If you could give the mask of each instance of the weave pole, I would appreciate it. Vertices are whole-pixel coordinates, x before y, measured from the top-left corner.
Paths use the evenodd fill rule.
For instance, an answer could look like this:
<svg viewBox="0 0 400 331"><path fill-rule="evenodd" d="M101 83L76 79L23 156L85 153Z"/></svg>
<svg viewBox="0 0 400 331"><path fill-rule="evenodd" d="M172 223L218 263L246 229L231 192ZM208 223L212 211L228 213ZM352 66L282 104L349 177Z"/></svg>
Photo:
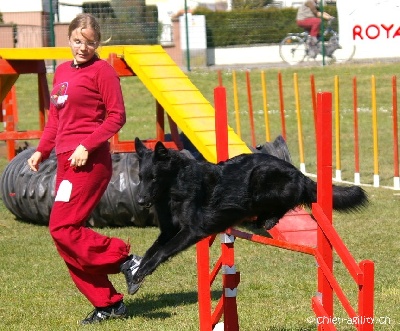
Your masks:
<svg viewBox="0 0 400 331"><path fill-rule="evenodd" d="M339 78L336 74L334 78L335 104L335 135L336 157L336 180L340 182L341 180L342 182L341 171L341 166L340 149L341 151L340 142L340 109L339 82Z"/></svg>
<svg viewBox="0 0 400 331"><path fill-rule="evenodd" d="M374 75L372 75L371 78L371 92L372 114L372 120L373 142L373 155L374 165L373 186L375 187L379 187L379 180L380 182L379 173L379 163L378 158L379 160L378 147L378 133L377 114L376 91L376 80Z"/></svg>
<svg viewBox="0 0 400 331"><path fill-rule="evenodd" d="M302 129L301 113L300 104L300 99L298 83L298 78L297 73L294 73L293 79L294 81L294 90L295 94L296 110L297 119L298 137L299 150L300 160L300 170L304 173L306 172L304 156L303 138Z"/></svg>
<svg viewBox="0 0 400 331"><path fill-rule="evenodd" d="M282 131L282 135L285 140L286 142L287 140L286 133L285 114L284 98L283 94L283 90L282 75L280 71L278 74L278 83L279 93L280 109L281 121Z"/></svg>
<svg viewBox="0 0 400 331"><path fill-rule="evenodd" d="M251 86L250 73L247 69L246 74L247 91L248 101L248 106L249 114L250 126L251 134L252 146L255 147L256 145L255 129L254 122L253 108L252 97Z"/></svg>
<svg viewBox="0 0 400 331"><path fill-rule="evenodd" d="M238 93L237 86L236 71L233 71L232 74L233 93L234 101L235 118L236 126L236 132L241 139L241 132L240 117L239 108Z"/></svg>
<svg viewBox="0 0 400 331"><path fill-rule="evenodd" d="M400 190L399 167L399 153L398 151L399 147L398 140L397 109L397 81L396 76L392 76L392 97L393 111L392 109L393 117L393 136L394 142L393 146L394 168L394 189L396 190Z"/></svg>
<svg viewBox="0 0 400 331"><path fill-rule="evenodd" d="M360 174L359 153L359 143L358 122L358 106L357 85L357 80L355 76L353 79L353 104L354 126L354 152L355 166L354 181L355 185L360 185Z"/></svg>
<svg viewBox="0 0 400 331"><path fill-rule="evenodd" d="M219 86L223 86L223 83L222 74L221 70L218 70L217 74L218 78Z"/></svg>
<svg viewBox="0 0 400 331"><path fill-rule="evenodd" d="M267 89L265 76L265 72L261 70L262 96L263 94L263 103L264 119L265 123L266 141L269 142L270 142L270 130L269 123L268 106Z"/></svg>

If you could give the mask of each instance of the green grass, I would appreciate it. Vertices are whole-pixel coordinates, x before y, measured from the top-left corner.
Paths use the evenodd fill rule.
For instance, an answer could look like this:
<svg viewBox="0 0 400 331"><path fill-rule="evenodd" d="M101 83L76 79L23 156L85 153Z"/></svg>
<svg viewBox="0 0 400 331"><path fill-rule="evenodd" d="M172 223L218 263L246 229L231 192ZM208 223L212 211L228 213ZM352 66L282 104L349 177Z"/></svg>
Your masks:
<svg viewBox="0 0 400 331"><path fill-rule="evenodd" d="M74 286L63 262L58 255L45 226L32 225L18 220L0 203L0 282L0 330L78 330L77 321L83 318L92 308ZM307 171L315 172L315 145L309 89L309 76L314 73L317 88L323 91L333 91L333 78L337 74L340 78L340 91L343 177L352 179L353 160L351 136L352 107L351 80L356 74L359 84L360 132L362 136L362 180L372 182L371 143L371 114L370 77L375 74L378 84L377 89L380 159L384 184L392 185L392 143L390 114L391 110L391 78L397 71L398 64L376 64L315 68L281 69L284 85L288 145L295 165L299 165L299 159L293 85L293 72L298 73ZM301 331L316 330L315 325L308 323L308 318L314 315L311 308L311 299L316 293L316 262L311 256L252 243L237 239L235 246L236 264L241 274L237 300L241 330L268 331ZM389 189L366 187L371 203L364 211L352 214L334 213L335 227L357 261L369 259L375 262L375 317L390 317L390 324L375 324L375 330L397 330L400 322L400 282L398 268L400 263L398 233L400 229L398 218L399 193ZM147 278L143 286L135 296L125 296L131 317L126 321L111 321L98 326L84 327L91 330L198 330L197 279L195 246L162 265L153 275ZM136 78L122 78L128 118L120 139L155 138L155 102ZM20 76L17 84L20 130L37 129L36 76ZM158 234L158 228L98 228L101 233L131 241L133 253L143 254ZM277 91L277 69L267 69L266 73L270 115L271 139L280 133L279 105ZM260 70L251 70L253 103L258 143L265 142L260 83ZM187 74L211 103L213 99L213 89L218 83L216 71L195 71ZM237 70L243 139L250 144L246 99L245 72ZM355 306L357 289L335 254L334 268L338 278ZM232 88L232 71L222 71L224 84L227 88L230 125L235 129ZM123 275L111 275L113 282L118 290L126 292ZM213 289L214 304L221 291L219 279ZM346 318L345 312L336 304L335 317ZM0 160L0 169L4 169L7 161L4 156ZM338 330L355 330L341 323ZM218 247L212 247L212 255L217 256Z"/></svg>

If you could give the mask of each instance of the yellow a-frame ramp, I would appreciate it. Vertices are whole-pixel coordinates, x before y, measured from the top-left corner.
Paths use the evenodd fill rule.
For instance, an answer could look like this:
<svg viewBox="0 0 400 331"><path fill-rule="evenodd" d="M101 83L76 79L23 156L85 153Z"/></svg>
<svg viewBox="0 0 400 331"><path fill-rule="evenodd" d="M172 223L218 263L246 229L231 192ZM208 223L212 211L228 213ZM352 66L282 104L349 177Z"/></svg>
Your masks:
<svg viewBox="0 0 400 331"><path fill-rule="evenodd" d="M124 48L124 60L135 73L172 119L193 144L206 159L211 162L216 162L215 111L212 105L205 98L189 79L164 50L161 46L132 46ZM229 156L231 157L243 153L250 153L249 148L232 129L228 126L228 134Z"/></svg>
<svg viewBox="0 0 400 331"><path fill-rule="evenodd" d="M207 161L215 163L217 161L215 127L215 112L214 108L170 57L160 45L152 46L102 46L99 50L100 58L108 58L112 53L123 59L167 113ZM302 208L291 213L296 217L296 222L291 222L290 217L285 217L270 231L273 237L294 243L312 246L316 246L316 224L309 215L303 215ZM13 49L0 48L0 58L8 60L71 60L71 52L69 47L43 47L45 48ZM228 125L228 146L229 158L244 153L251 153L249 148L233 130ZM301 215L303 222L298 222Z"/></svg>
<svg viewBox="0 0 400 331"><path fill-rule="evenodd" d="M214 108L170 57L160 45L150 46L104 46L99 49L100 57L105 59L111 54L115 54L123 59L167 113L203 156L210 162L216 162L215 112ZM10 49L0 48L0 57L4 59L16 60L71 59L70 49L66 47L58 48L50 48ZM250 149L230 127L228 127L228 148L230 157L243 153L251 153Z"/></svg>

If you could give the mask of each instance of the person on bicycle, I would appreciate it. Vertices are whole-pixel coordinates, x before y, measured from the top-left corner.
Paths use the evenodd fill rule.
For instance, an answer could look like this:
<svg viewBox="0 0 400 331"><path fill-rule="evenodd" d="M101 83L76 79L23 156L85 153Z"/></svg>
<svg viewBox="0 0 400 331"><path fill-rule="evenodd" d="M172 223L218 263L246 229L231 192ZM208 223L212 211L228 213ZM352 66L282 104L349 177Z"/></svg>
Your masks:
<svg viewBox="0 0 400 331"><path fill-rule="evenodd" d="M307 0L300 6L297 12L296 21L298 26L305 29L309 32L311 38L309 38L310 46L315 46L318 41L319 30L320 31L321 18L328 20L333 19L334 17L325 12L321 13L318 6L318 0Z"/></svg>

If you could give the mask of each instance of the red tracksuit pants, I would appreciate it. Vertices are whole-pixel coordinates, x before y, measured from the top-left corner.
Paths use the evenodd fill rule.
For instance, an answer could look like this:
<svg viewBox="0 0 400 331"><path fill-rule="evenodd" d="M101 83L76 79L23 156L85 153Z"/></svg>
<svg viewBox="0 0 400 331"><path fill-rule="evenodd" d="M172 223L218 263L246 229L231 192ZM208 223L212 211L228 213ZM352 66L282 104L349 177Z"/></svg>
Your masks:
<svg viewBox="0 0 400 331"><path fill-rule="evenodd" d="M126 260L131 246L118 238L111 238L100 234L85 226L85 222L88 218L105 191L110 180L112 172L112 165L111 156L107 148L100 148L90 154L86 165L78 168L70 167L69 158L72 152L65 153L57 155L56 198L52 208L49 224L49 230L60 255L64 260L74 283L84 296L96 307L105 307L122 300L123 295L118 293L108 278L108 274L120 273L119 266Z"/></svg>
<svg viewBox="0 0 400 331"><path fill-rule="evenodd" d="M304 30L308 30L310 35L317 38L319 34L320 30L321 20L320 18L315 17L313 18L308 18L303 20L297 21L297 25L300 27L306 29Z"/></svg>

